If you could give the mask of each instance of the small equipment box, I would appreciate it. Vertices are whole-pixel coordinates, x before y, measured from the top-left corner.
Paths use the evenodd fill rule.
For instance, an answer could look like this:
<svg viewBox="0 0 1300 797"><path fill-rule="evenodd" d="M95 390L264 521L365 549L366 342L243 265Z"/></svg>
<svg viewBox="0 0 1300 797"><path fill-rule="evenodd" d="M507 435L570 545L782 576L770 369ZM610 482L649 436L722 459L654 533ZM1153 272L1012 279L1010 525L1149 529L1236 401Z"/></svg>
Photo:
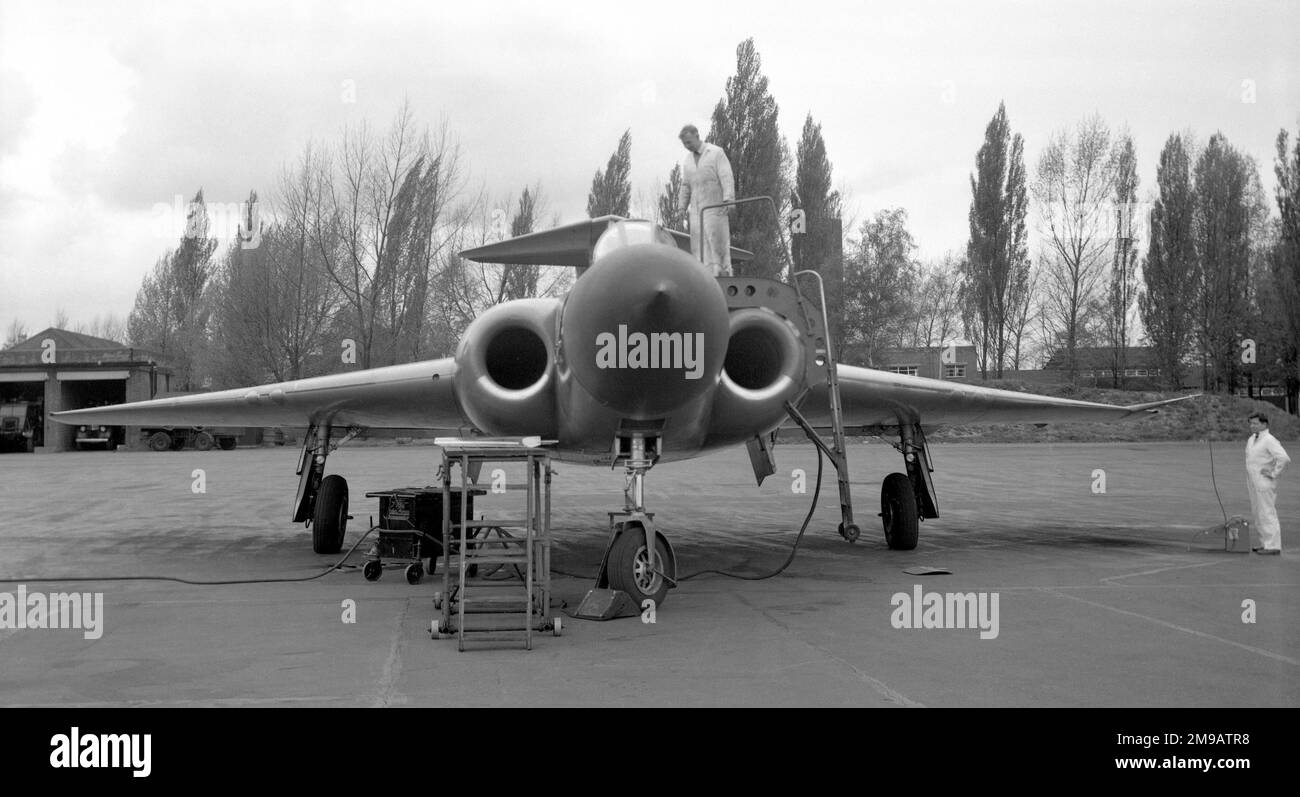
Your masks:
<svg viewBox="0 0 1300 797"><path fill-rule="evenodd" d="M442 511L443 493L440 486L398 488L365 493L367 497L379 499L378 539L370 549L363 572L367 580L378 580L382 574L385 558L406 565L406 576L409 583L418 584L425 573L422 559L429 559L428 574L435 573L438 558L443 555ZM460 517L462 497L466 502L466 510L472 517L474 496L486 494L484 489L471 488L463 492L457 490L450 493L452 517Z"/></svg>

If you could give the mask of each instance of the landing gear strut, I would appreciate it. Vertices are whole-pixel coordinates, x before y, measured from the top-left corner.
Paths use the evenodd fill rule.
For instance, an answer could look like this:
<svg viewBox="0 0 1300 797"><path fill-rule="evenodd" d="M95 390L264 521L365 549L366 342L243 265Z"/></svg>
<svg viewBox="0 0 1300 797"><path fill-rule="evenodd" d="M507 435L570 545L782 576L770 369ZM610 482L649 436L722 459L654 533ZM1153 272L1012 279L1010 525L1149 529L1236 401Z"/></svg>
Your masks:
<svg viewBox="0 0 1300 797"><path fill-rule="evenodd" d="M937 502L931 475L933 468L923 430L919 424L913 423L899 426L900 442L894 447L903 454L906 473L893 472L883 480L881 495L881 517L887 544L892 550L914 550L919 536L919 523L921 519L938 517Z"/></svg>
<svg viewBox="0 0 1300 797"><path fill-rule="evenodd" d="M313 552L320 554L336 554L341 550L348 518L348 487L345 479L338 475L324 476L324 470L328 455L340 445L358 435L362 429L352 426L338 442L331 442L332 426L312 424L306 432L298 470L300 480L295 500L293 522L306 522L311 525Z"/></svg>
<svg viewBox="0 0 1300 797"><path fill-rule="evenodd" d="M653 600L655 607L663 603L669 589L677 586L675 554L666 537L656 530L653 519L654 513L646 512L644 504L644 478L658 456L659 437L641 431L619 434L616 463L623 463L627 476L624 510L610 513L610 540L597 577L597 587L624 591L640 609L646 600Z"/></svg>

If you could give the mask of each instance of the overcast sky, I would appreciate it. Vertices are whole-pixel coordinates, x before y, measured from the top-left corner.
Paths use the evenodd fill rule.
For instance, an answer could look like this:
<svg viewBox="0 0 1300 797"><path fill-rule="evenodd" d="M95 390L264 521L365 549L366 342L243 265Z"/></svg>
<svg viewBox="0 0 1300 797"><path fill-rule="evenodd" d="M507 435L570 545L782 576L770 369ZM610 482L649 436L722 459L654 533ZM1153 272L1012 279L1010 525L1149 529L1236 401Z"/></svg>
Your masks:
<svg viewBox="0 0 1300 797"><path fill-rule="evenodd" d="M904 206L923 258L965 247L973 161L989 119L1004 99L1013 130L1024 134L1029 169L1052 131L1093 112L1135 136L1143 194L1153 188L1158 150L1171 131L1189 129L1202 141L1217 130L1257 159L1272 211L1274 140L1280 128L1300 125L1300 4L1293 2L845 2L640 3L408 2L22 2L0 1L0 330L18 317L32 333L50 324L61 307L76 324L106 313L128 314L142 277L174 241L160 228L158 209L203 187L209 203L237 203L254 187L268 195L278 173L310 141L333 142L345 126L363 119L386 126L405 96L423 123L445 121L460 145L473 187L501 196L540 181L551 212L565 221L582 219L593 171L605 164L624 129L632 130L632 189L649 201L682 152L675 133L688 120L707 130L709 116L735 66L735 45L753 35L792 150L807 112L822 124L836 183L858 223L884 207Z"/></svg>

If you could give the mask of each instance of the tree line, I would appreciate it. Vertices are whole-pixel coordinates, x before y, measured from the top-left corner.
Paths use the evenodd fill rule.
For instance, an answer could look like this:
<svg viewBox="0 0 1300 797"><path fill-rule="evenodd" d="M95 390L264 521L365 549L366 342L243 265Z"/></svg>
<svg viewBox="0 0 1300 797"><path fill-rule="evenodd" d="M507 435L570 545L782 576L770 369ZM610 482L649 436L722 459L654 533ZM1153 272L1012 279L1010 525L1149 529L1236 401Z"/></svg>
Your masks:
<svg viewBox="0 0 1300 797"><path fill-rule="evenodd" d="M778 130L779 111L752 38L736 49L736 66L712 112L706 140L723 148L732 163L738 197L766 195L775 199L778 218L761 202L738 208L731 225L733 245L755 252L754 260L735 266L740 275L783 278L792 270L816 269L825 281L832 332L841 360L878 366L887 348L944 346L962 338L975 345L980 375L993 379L1052 359L1077 379L1082 348L1105 348L1115 386L1123 386L1128 348L1144 341L1156 350L1162 380L1178 387L1192 364L1202 365L1206 389L1234 389L1245 379L1286 382L1294 394L1300 381L1300 141L1278 134L1275 168L1280 218L1270 218L1255 162L1218 132L1201 145L1189 131L1171 134L1160 151L1155 190L1143 194L1138 178L1138 148L1131 135L1094 115L1053 133L1031 168L1025 163L1025 143L1000 103L975 154L965 249L922 261L904 207L880 208L859 224L847 218L820 126L808 112L793 152ZM488 306L513 299L561 294L573 280L570 269L469 263L456 254L463 249L557 224L538 182L505 197L469 190L466 165L446 124L430 130L404 105L382 132L363 122L345 130L334 143L311 143L281 173L266 200L250 193L246 223L224 250L211 235L201 188L189 205L184 234L144 278L125 328L132 344L157 350L175 364L182 388L215 387L299 378L349 367L372 367L450 354L467 324ZM591 182L587 215L641 215L678 230L688 229L687 209L678 205L681 165L673 166L650 201L631 191L631 132L626 130ZM1029 230L1037 231L1037 248L1031 252Z"/></svg>

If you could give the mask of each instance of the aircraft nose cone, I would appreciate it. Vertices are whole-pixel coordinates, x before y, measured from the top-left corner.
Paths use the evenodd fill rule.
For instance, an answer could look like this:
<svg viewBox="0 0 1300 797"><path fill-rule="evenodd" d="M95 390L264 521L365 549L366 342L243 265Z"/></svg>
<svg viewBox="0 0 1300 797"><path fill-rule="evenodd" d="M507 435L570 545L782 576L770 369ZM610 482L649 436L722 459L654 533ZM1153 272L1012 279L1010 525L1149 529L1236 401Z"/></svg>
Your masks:
<svg viewBox="0 0 1300 797"><path fill-rule="evenodd" d="M596 399L632 418L659 417L699 395L715 382L727 349L728 317L725 299L715 279L692 257L672 247L651 244L623 247L612 252L578 280L564 307L562 330L565 360L579 381Z"/></svg>
<svg viewBox="0 0 1300 797"><path fill-rule="evenodd" d="M646 316L653 317L667 318L671 316L674 291L674 285L667 281L660 281L653 289L646 307Z"/></svg>

